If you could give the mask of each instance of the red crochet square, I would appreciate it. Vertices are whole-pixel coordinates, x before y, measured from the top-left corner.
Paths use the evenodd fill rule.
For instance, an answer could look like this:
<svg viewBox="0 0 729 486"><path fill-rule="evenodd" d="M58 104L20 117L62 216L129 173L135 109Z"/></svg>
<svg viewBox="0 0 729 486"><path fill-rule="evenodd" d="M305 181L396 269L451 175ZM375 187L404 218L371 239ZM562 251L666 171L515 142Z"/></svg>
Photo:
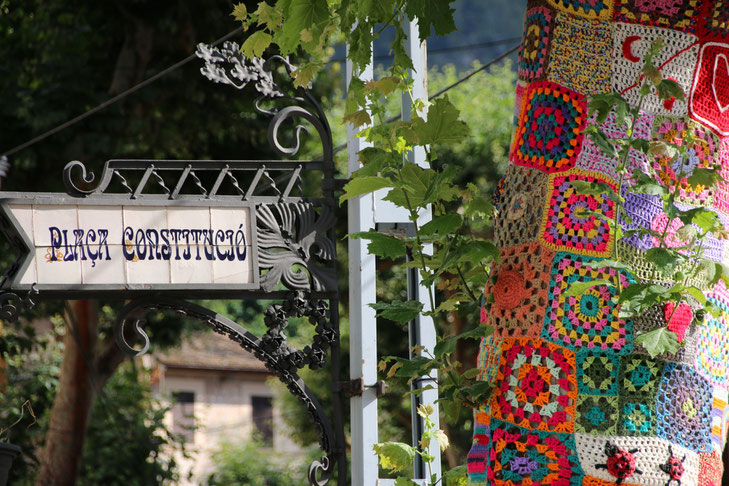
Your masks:
<svg viewBox="0 0 729 486"><path fill-rule="evenodd" d="M703 45L700 52L698 64L690 97L690 114L692 118L701 122L723 136L729 135L729 45L712 42Z"/></svg>

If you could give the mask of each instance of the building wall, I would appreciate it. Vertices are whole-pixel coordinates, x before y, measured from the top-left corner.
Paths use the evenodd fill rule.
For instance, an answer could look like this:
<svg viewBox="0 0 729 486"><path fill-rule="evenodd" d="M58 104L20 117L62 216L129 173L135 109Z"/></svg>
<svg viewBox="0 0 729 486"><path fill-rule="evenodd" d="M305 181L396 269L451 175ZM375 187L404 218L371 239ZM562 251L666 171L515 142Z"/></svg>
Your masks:
<svg viewBox="0 0 729 486"><path fill-rule="evenodd" d="M249 439L257 430L253 416L252 397L273 397L273 391L266 381L271 376L266 373L231 372L211 370L165 369L161 374L156 389L164 399L175 392L194 392L194 412L196 427L193 440L188 446L193 456L187 459L177 455L183 478L191 471L194 477L191 481L181 482L182 485L197 484L215 470L212 455L222 442L242 443ZM297 456L302 454L301 448L291 440L292 435L281 416L279 409L274 399L273 404L273 431L272 450L277 453L285 453ZM174 430L173 411L165 416L165 421L170 430Z"/></svg>

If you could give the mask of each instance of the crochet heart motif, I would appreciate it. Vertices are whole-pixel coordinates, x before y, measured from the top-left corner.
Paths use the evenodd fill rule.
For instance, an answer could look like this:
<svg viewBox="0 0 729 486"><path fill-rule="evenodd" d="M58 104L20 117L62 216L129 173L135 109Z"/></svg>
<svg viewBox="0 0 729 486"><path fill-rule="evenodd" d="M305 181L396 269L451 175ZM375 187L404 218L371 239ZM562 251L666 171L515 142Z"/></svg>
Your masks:
<svg viewBox="0 0 729 486"><path fill-rule="evenodd" d="M720 54L715 57L712 87L714 98L721 113L724 113L729 107L729 99L726 87L729 86L729 62L724 54Z"/></svg>

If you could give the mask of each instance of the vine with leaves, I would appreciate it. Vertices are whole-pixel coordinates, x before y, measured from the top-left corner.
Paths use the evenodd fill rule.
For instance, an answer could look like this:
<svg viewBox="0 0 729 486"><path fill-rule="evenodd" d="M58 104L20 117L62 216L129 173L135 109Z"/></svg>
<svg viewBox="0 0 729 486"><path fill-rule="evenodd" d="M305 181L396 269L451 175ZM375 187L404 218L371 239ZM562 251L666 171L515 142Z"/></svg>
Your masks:
<svg viewBox="0 0 729 486"><path fill-rule="evenodd" d="M348 236L368 240L368 250L379 258L396 260L411 256L406 266L417 269L428 292L428 306L414 300L371 303L378 316L404 324L421 314L438 320L465 305L489 306L493 296L481 297L490 266L499 256L493 243L472 230L493 218L493 205L472 183L461 189L451 182L459 169L456 165L434 170L437 146L455 144L469 136L469 128L446 95L432 101L414 98L409 121L389 121L385 115L388 96L413 96L413 82L408 73L414 67L404 47L406 36L402 26L407 18L418 18L421 42L433 31L440 36L456 30L450 1L388 0L373 2L350 0L277 0L273 5L262 0L253 12L240 3L232 13L251 32L241 49L247 57L258 57L272 45L283 55L297 55L299 66L293 74L296 86L306 86L327 63L327 47L345 35L349 47L347 55L357 73L370 64L372 43L386 28L395 31L390 47L393 63L379 79L365 82L354 76L349 85L344 118L371 144L357 155L362 166L345 186L340 202L380 190L388 191L384 199L406 210L415 228L413 237L397 237L372 230ZM681 162L695 142L690 135L674 143L640 138L634 135L644 99L653 93L662 100L683 99L685 94L675 81L664 79L653 61L662 48L660 41L650 45L638 83L641 101L633 108L619 93L593 95L588 106L597 123L588 127L587 133L604 154L617 161L618 188L602 183L575 182L576 189L584 194L604 195L616 204L615 217L606 221L618 242L634 235L656 238L660 244L644 253L657 281L675 281L671 287L652 282L621 285L621 273L638 274L633 261L621 253L621 244L614 244L612 256L590 266L617 268L615 283L601 280L573 284L567 292L575 296L596 285L610 285L618 290L614 298L621 320L635 317L658 305L674 302L674 312L684 302L701 309L695 315L700 322L705 311L718 313L696 282L699 278L714 286L721 279L729 284L729 267L703 257L702 243L711 235L721 238L728 236L717 214L706 208L679 209L675 204L682 180L692 187L712 187L720 179L718 167L696 168L690 174L681 172L673 186L660 183L651 171L631 170L631 152L636 151L650 159L659 156ZM459 335L441 336L431 353L415 348L413 358L388 357L379 364L388 377L405 377L411 381L437 368L441 408L447 412L466 405L477 408L490 396L492 383L477 380L477 368L464 372L452 356L458 340L483 338L492 331L487 325ZM431 440L447 448L449 440L427 420L429 410L417 410L426 419L426 431L419 449L396 441L375 445L381 466L399 475L396 485L414 484L408 477L415 454L421 454L426 464L432 463ZM668 219L663 232L642 228L624 229L630 218L625 208L627 191L659 196ZM665 326L638 335L636 339L652 356L678 350L680 344L676 334ZM403 161L404 156L416 146L424 148L429 168ZM600 126L612 114L626 136L609 138ZM683 244L669 245L668 227L675 220L682 222L676 234ZM465 468L456 468L448 477L459 482L465 475ZM431 209L433 220L421 225L420 214ZM432 289L435 284L448 291L440 301ZM442 480L431 476L431 486Z"/></svg>

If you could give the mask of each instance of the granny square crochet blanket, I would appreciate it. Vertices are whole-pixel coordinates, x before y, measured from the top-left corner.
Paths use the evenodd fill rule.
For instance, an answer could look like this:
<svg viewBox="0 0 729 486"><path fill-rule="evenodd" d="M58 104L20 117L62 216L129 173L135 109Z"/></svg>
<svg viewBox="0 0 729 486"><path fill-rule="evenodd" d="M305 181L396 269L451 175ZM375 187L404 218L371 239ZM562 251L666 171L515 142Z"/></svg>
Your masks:
<svg viewBox="0 0 729 486"><path fill-rule="evenodd" d="M631 148L627 166L655 176L656 182L674 192L677 209L709 208L727 225L729 214L729 0L528 0L517 67L519 79L509 166L494 198L498 208L494 231L500 257L491 270L481 322L494 328L494 333L480 342L478 379L494 383L493 395L475 412L473 445L467 459L470 485L519 486L564 486L581 485L720 486L723 469L721 458L729 430L729 291L721 282L713 287L699 277L689 282L703 291L705 299L719 309L718 315L702 315L692 303L654 305L640 315L625 319L613 301L618 280L622 289L640 283L674 284L670 277L655 274L644 254L661 243L655 234L664 234L668 247L684 247L685 233L679 220L670 221L658 196L624 190L626 216L618 220L624 231L641 228L646 232L616 238L614 227L606 222L616 217L616 203L605 195L580 193L591 183L605 184L617 190L619 160L603 153L587 134L598 122L587 111L591 95L618 92L633 106L637 106L643 58L654 40L662 38L664 47L654 61L664 78L675 80L685 91L685 99L661 99L652 93L645 96L631 136L687 146L687 157L677 160L660 154L649 156ZM676 334L680 348L652 357L635 336L664 326ZM687 173L721 164L723 180L715 187L688 184ZM729 265L729 242L711 237L703 242L705 258ZM626 130L611 114L599 127L611 138L625 137ZM599 264L606 258L612 258L615 250L636 269L633 273ZM567 291L574 284L585 291ZM584 282L601 281L588 289Z"/></svg>

